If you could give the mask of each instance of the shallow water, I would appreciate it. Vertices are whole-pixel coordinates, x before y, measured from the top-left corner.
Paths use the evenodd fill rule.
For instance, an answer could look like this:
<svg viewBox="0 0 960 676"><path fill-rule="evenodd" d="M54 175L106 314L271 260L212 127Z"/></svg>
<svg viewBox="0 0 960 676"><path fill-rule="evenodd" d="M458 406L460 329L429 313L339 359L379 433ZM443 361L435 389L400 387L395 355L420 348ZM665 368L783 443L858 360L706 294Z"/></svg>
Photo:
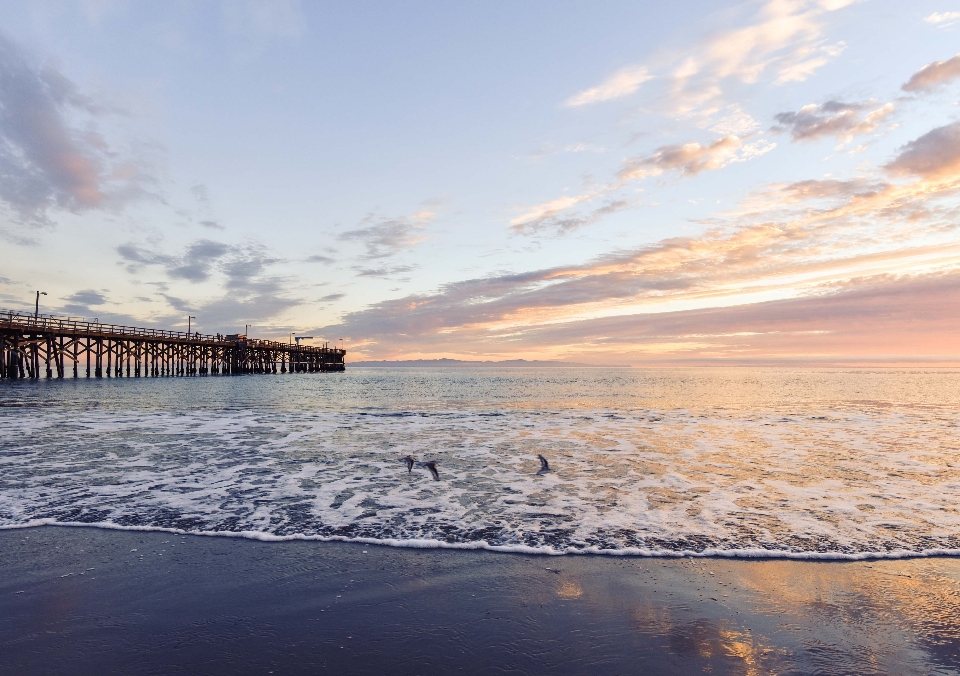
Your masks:
<svg viewBox="0 0 960 676"><path fill-rule="evenodd" d="M814 558L852 558L960 552L960 372L946 370L698 369L682 370L588 369L573 373L557 369L352 369L340 374L0 383L0 528L53 522L200 532L227 531L268 539L298 537L369 539L402 545L480 547L549 553L590 552L660 555L687 553ZM438 461L441 482L419 467L409 473L399 458L407 454ZM549 459L552 472L538 476L538 452Z"/></svg>

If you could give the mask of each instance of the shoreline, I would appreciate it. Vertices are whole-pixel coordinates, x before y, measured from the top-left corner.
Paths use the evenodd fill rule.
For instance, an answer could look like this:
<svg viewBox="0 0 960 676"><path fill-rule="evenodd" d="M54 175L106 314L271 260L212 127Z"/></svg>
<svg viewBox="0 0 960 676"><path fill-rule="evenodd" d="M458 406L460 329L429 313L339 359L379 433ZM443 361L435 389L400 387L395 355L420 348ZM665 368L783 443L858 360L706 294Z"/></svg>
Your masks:
<svg viewBox="0 0 960 676"><path fill-rule="evenodd" d="M401 548L356 543L289 540L285 542L87 527L41 526L0 530L0 672L93 674L206 673L386 673L390 674L503 673L787 673L955 673L960 667L960 562L952 557L842 561L684 557L546 556L473 550Z"/></svg>
<svg viewBox="0 0 960 676"><path fill-rule="evenodd" d="M491 545L483 541L469 542L450 542L438 540L405 540L339 536L309 535L302 534L278 535L256 531L192 531L156 526L129 526L107 523L65 522L52 519L39 519L20 525L0 525L0 532L48 527L76 528L139 533L159 533L180 536L230 538L272 543L299 542L360 544L367 546L417 550L482 551L507 555L511 554L550 557L567 557L586 556L646 559L713 559L763 561L858 562L939 558L960 558L960 549L900 550L885 552L792 552L780 550L753 549L733 550L711 549L701 550L646 550L627 548L614 550L593 547L571 548L561 551L524 545Z"/></svg>

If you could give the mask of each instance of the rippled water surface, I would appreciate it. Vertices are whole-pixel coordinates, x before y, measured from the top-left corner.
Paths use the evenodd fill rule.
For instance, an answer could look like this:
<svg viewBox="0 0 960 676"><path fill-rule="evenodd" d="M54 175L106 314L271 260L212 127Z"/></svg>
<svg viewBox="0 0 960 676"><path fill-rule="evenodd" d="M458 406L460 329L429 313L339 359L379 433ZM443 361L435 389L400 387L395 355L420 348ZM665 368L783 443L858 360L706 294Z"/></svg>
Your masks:
<svg viewBox="0 0 960 676"><path fill-rule="evenodd" d="M345 373L175 379L74 380L0 383L0 528L50 522L243 533L255 537L365 538L418 546L476 546L556 553L583 551L647 554L688 552L838 558L960 552L960 372L945 370L593 369L570 372L558 369L351 369ZM409 472L399 458L408 454L438 463L440 482L420 467ZM537 453L547 457L553 471L538 476Z"/></svg>

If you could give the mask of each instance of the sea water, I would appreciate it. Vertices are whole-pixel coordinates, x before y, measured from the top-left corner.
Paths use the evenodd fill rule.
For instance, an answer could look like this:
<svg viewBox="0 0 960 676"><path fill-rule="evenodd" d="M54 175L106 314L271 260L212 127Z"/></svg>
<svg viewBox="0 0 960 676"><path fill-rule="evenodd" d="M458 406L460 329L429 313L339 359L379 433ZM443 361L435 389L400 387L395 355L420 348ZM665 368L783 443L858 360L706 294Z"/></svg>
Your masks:
<svg viewBox="0 0 960 676"><path fill-rule="evenodd" d="M54 523L246 536L263 539L340 539L418 547L472 547L557 554L781 556L836 559L960 553L960 372L949 370L704 368L700 369L350 368L345 373L176 378L14 381L0 383L0 529ZM437 462L439 482L420 466L409 472L401 457ZM549 459L550 472L539 475L538 453Z"/></svg>

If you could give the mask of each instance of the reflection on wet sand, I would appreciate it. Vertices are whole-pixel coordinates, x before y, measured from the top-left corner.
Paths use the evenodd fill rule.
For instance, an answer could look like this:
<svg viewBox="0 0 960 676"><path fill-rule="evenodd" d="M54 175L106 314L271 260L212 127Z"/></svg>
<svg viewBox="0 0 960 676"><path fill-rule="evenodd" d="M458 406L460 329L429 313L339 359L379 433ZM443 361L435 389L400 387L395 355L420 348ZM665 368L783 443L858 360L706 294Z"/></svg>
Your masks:
<svg viewBox="0 0 960 676"><path fill-rule="evenodd" d="M523 674L709 673L754 676L773 674L957 674L960 664L960 559L944 558L850 562L589 556L546 557L449 550L420 550L339 543L294 542L270 543L219 537L180 537L170 544L170 534L45 527L0 533L0 673L24 673L26 663L37 673L189 673L202 660L224 659L269 671L274 664L301 665L291 673L316 673L321 664L331 673L382 674L510 673ZM80 574L95 566L96 576Z"/></svg>
<svg viewBox="0 0 960 676"><path fill-rule="evenodd" d="M752 561L705 559L601 561L569 558L554 587L557 600L581 602L589 616L598 617L620 608L628 616L640 641L657 645L666 653L702 666L714 672L750 675L787 673L856 674L901 674L956 673L960 668L960 560L946 558L861 562Z"/></svg>

